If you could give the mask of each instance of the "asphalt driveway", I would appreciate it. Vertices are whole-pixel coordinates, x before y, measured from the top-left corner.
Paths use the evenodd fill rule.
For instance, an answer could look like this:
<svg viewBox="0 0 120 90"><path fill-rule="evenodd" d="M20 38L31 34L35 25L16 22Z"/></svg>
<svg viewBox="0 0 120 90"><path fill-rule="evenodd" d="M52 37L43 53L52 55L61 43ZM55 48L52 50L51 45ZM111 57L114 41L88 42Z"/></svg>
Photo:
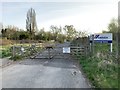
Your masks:
<svg viewBox="0 0 120 90"><path fill-rule="evenodd" d="M38 58L42 55L44 56L47 55L47 51L45 51L39 55L34 59L27 59L23 61L21 61L15 64L9 66L2 69L2 73L0 77L3 77L1 78L2 80L2 88L90 88L90 86L89 84L84 77L84 76L77 65L77 62L68 54L63 54L62 51L62 47L70 46L69 45L69 43L63 43L65 44L60 44L51 52L55 54L53 58L51 59Z"/></svg>

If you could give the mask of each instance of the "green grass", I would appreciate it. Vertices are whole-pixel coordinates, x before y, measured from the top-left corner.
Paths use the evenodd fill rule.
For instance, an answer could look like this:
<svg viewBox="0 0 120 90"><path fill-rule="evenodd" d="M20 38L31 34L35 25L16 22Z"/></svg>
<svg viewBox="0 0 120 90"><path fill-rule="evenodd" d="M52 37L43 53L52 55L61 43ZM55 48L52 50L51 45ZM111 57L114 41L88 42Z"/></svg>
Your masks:
<svg viewBox="0 0 120 90"><path fill-rule="evenodd" d="M1 46L0 47L0 58L10 57L11 56L12 58L12 54L11 47L14 45L3 45ZM41 51L42 48L40 47L38 47L31 51L29 48L30 48L30 44L17 44L14 46L21 46L21 45L26 48L28 49L24 49L27 51L20 57L27 57L33 54L34 53L38 52L36 51ZM15 58L16 58L20 55L16 55ZM15 51L18 52L20 50Z"/></svg>
<svg viewBox="0 0 120 90"><path fill-rule="evenodd" d="M97 88L118 88L118 68L117 64L115 65L107 65L107 64L100 66L98 66L98 63L101 62L101 59L96 57L84 58L86 57L82 57L78 60L80 60L80 64L82 67L83 71L84 71L91 82L93 86L95 86Z"/></svg>
<svg viewBox="0 0 120 90"><path fill-rule="evenodd" d="M11 56L10 47L11 46L6 45L8 46L0 46L0 58L8 57Z"/></svg>
<svg viewBox="0 0 120 90"><path fill-rule="evenodd" d="M118 88L118 79L119 81L118 75L118 71L120 68L118 65L117 61L115 57L115 44L113 44L113 54L108 53L110 52L109 49L109 45L107 44L96 44L95 47L95 52L94 56L88 57L90 56L86 57L82 57L80 56L76 57L78 58L80 62L80 66L81 65L84 72L87 76L90 81L94 87L99 88ZM97 54L99 53L100 55L98 56Z"/></svg>
<svg viewBox="0 0 120 90"><path fill-rule="evenodd" d="M11 55L10 60L16 61L21 60L22 60L23 57L19 55L15 55L13 58Z"/></svg>

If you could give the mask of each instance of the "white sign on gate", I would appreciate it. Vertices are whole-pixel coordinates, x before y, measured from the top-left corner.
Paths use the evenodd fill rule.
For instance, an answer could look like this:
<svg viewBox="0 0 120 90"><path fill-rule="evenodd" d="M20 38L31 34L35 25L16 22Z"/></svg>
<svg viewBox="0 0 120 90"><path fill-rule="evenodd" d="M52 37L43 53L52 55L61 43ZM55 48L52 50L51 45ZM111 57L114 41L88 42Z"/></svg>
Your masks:
<svg viewBox="0 0 120 90"><path fill-rule="evenodd" d="M63 53L70 53L70 47L63 47Z"/></svg>

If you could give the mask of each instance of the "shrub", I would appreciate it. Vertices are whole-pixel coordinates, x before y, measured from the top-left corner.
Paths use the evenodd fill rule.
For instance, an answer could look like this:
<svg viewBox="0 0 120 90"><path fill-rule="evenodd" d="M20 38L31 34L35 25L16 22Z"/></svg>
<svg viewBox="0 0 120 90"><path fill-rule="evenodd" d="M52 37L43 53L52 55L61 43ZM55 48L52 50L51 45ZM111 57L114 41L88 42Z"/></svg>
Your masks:
<svg viewBox="0 0 120 90"><path fill-rule="evenodd" d="M11 55L11 52L8 50L2 50L1 53L1 58L7 57Z"/></svg>
<svg viewBox="0 0 120 90"><path fill-rule="evenodd" d="M13 58L11 55L10 59L15 61L20 60L23 58L19 55L15 55Z"/></svg>

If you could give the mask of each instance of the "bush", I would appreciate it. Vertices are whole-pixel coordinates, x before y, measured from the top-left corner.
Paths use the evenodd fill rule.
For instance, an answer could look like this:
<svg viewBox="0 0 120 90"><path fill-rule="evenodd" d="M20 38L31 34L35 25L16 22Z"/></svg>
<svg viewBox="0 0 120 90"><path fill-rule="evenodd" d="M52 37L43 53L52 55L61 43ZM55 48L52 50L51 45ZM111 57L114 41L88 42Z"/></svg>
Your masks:
<svg viewBox="0 0 120 90"><path fill-rule="evenodd" d="M1 58L7 57L11 55L11 54L10 50L2 50L1 53Z"/></svg>
<svg viewBox="0 0 120 90"><path fill-rule="evenodd" d="M115 66L112 62L112 64L110 64L106 62L103 61L106 61L102 58L104 57L97 58L95 55L94 57L84 58L85 57L78 59L80 60L80 64L82 67L83 71L84 71L91 82L93 86L95 86L97 88L118 88L118 67L116 63Z"/></svg>
<svg viewBox="0 0 120 90"><path fill-rule="evenodd" d="M19 55L15 55L13 58L11 55L10 59L15 61L20 60L23 58Z"/></svg>

